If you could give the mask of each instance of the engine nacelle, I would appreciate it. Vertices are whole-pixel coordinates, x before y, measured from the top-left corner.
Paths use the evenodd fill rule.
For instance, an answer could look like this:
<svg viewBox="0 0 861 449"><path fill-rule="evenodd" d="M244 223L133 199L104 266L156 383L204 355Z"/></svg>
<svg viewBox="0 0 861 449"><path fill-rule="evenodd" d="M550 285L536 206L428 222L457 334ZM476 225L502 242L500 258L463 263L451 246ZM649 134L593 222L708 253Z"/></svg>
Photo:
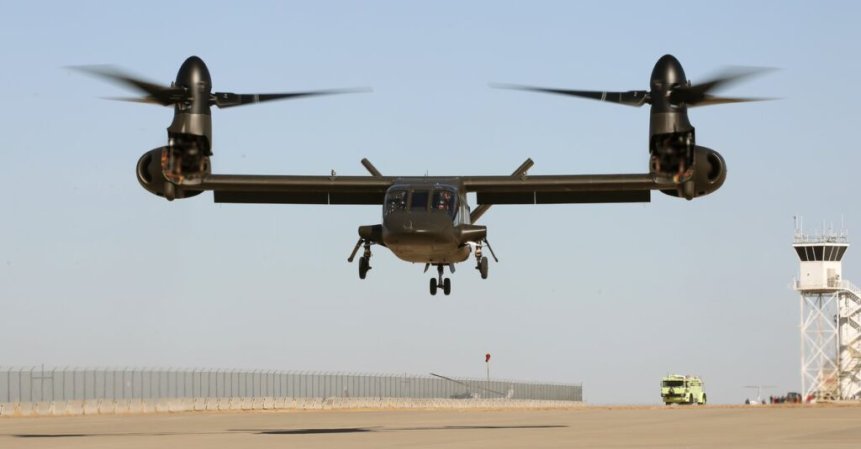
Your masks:
<svg viewBox="0 0 861 449"><path fill-rule="evenodd" d="M149 151L143 154L137 163L136 170L136 175L139 182L144 189L158 196L167 198L168 200L187 198L200 194L203 191L183 189L171 183L165 178L162 166L162 157L167 147L161 147Z"/></svg>
<svg viewBox="0 0 861 449"><path fill-rule="evenodd" d="M662 190L663 193L672 196L690 199L710 194L722 186L726 178L727 169L725 160L719 153L711 149L700 146L696 146L694 151L693 174L690 180L680 185L678 189L668 190Z"/></svg>

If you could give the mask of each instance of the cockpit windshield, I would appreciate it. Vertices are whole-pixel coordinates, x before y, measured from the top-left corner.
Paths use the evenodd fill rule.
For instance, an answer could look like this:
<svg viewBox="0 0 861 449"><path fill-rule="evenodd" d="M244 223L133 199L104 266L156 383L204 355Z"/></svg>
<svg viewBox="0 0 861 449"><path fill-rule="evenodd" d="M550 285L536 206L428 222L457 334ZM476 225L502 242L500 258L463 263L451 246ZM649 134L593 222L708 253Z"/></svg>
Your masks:
<svg viewBox="0 0 861 449"><path fill-rule="evenodd" d="M386 197L385 212L386 215L396 211L402 211L406 209L407 203L407 198L408 190L392 190L388 192Z"/></svg>
<svg viewBox="0 0 861 449"><path fill-rule="evenodd" d="M442 211L446 212L452 218L456 212L456 197L453 191L446 189L438 189L433 191L433 196L431 205L433 210Z"/></svg>
<svg viewBox="0 0 861 449"><path fill-rule="evenodd" d="M414 189L405 186L401 188L397 187L393 188L388 191L385 198L384 211L385 216L400 211L425 211L444 212L453 219L456 214L458 205L456 192L452 188Z"/></svg>
<svg viewBox="0 0 861 449"><path fill-rule="evenodd" d="M416 211L426 211L428 206L429 191L423 190L413 190L410 205L410 209Z"/></svg>

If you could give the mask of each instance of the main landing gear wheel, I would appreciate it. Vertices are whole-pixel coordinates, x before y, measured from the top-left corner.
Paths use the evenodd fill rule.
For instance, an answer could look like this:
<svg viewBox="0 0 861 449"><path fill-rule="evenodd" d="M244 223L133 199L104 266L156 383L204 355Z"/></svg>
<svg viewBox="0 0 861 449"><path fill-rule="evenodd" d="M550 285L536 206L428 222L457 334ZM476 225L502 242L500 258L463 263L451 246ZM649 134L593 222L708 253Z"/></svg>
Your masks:
<svg viewBox="0 0 861 449"><path fill-rule="evenodd" d="M360 279L365 279L368 271L373 267L370 266L371 252L370 247L371 241L360 238L356 244L351 254L346 261L352 262L356 254L361 246L364 245L364 254L359 258L358 269Z"/></svg>
<svg viewBox="0 0 861 449"><path fill-rule="evenodd" d="M430 294L432 295L436 295L438 287L436 278L431 278L430 281Z"/></svg>
<svg viewBox="0 0 861 449"><path fill-rule="evenodd" d="M451 291L451 285L450 278L445 278L443 284L443 289L444 295L449 295Z"/></svg>
<svg viewBox="0 0 861 449"><path fill-rule="evenodd" d="M475 269L479 271L482 279L487 279L489 270L489 262L487 258L483 254L483 244L486 245L492 256L497 263L498 261L495 255L492 248L489 243L485 238L483 241L476 242L475 254L476 264Z"/></svg>
<svg viewBox="0 0 861 449"><path fill-rule="evenodd" d="M370 268L369 263L369 258L363 256L361 257L360 257L358 266L359 274L360 279L365 279L366 277L367 272Z"/></svg>

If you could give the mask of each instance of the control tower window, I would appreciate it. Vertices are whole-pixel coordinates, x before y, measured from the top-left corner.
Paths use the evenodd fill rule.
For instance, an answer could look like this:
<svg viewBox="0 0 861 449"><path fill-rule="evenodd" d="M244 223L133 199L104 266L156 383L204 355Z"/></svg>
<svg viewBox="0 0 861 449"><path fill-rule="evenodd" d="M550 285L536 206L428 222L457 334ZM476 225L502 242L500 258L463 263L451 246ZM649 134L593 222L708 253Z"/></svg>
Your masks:
<svg viewBox="0 0 861 449"><path fill-rule="evenodd" d="M844 254L848 246L836 245L805 245L795 247L796 253L801 261L841 261Z"/></svg>
<svg viewBox="0 0 861 449"><path fill-rule="evenodd" d="M795 247L796 252L798 256L801 261L808 261L808 258L804 247Z"/></svg>
<svg viewBox="0 0 861 449"><path fill-rule="evenodd" d="M846 251L847 247L848 246L840 246L836 256L836 261L841 261L845 251Z"/></svg>
<svg viewBox="0 0 861 449"><path fill-rule="evenodd" d="M815 246L813 247L812 247L814 254L814 260L818 261L822 261L823 259L823 247L821 246Z"/></svg>

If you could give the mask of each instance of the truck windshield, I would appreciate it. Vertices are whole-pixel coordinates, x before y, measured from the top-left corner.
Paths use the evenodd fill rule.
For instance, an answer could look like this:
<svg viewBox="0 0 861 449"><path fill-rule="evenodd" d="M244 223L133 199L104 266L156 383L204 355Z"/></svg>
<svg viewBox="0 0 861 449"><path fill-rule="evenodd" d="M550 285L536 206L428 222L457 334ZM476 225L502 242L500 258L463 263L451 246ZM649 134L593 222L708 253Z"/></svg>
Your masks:
<svg viewBox="0 0 861 449"><path fill-rule="evenodd" d="M671 380L667 381L664 381L663 384L664 387L680 387L684 386L684 381L678 380Z"/></svg>

